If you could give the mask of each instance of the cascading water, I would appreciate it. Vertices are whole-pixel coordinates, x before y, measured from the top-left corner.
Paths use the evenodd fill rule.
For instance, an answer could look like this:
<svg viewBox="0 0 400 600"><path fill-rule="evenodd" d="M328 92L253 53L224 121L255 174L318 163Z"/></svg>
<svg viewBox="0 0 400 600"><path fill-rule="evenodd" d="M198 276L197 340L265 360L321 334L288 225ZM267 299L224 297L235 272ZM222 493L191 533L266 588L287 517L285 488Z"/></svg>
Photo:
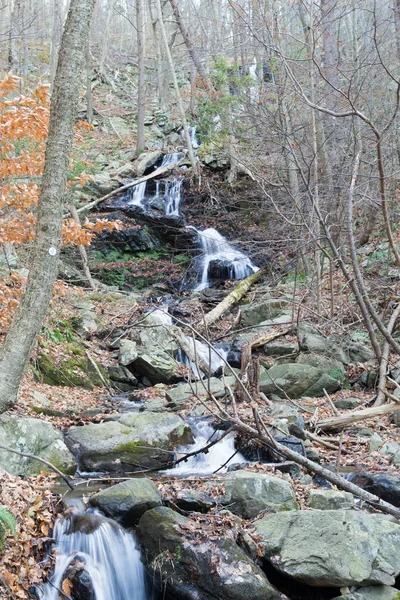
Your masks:
<svg viewBox="0 0 400 600"><path fill-rule="evenodd" d="M177 153L173 153L165 155L161 164L161 167L165 167L174 164L174 163L179 161L185 156L185 152L179 152Z"/></svg>
<svg viewBox="0 0 400 600"><path fill-rule="evenodd" d="M254 265L248 256L231 246L223 236L216 229L210 228L203 231L197 230L199 242L203 251L203 255L201 259L199 282L195 289L201 290L210 286L210 268L213 264L218 270L222 268L225 273L225 279L231 279L240 280L259 270L255 265Z"/></svg>
<svg viewBox="0 0 400 600"><path fill-rule="evenodd" d="M165 186L165 212L167 216L179 216L180 212L181 196L182 183L183 183L182 179L175 179L171 181L166 181Z"/></svg>
<svg viewBox="0 0 400 600"><path fill-rule="evenodd" d="M228 350L221 348L217 348L218 354L203 342L196 340L194 344L192 338L185 336L188 343L192 348L196 348L194 354L201 358L205 363L210 365L210 373L213 374L221 367L225 367ZM203 378L205 374L199 369L195 362L192 362L184 352L180 350L177 356L178 361L186 365L197 379Z"/></svg>
<svg viewBox="0 0 400 600"><path fill-rule="evenodd" d="M145 571L133 536L114 522L94 513L74 514L70 519L59 519L56 523L54 533L56 544L56 563L54 571L49 583L45 584L41 590L40 600L58 600L60 590L68 568L75 560L82 563L87 574L90 578L96 600L146 600Z"/></svg>
<svg viewBox="0 0 400 600"><path fill-rule="evenodd" d="M147 182L143 182L130 189L129 192L127 204L133 206L142 206L145 197L146 187Z"/></svg>
<svg viewBox="0 0 400 600"><path fill-rule="evenodd" d="M207 453L202 453L189 457L188 460L180 463L173 469L170 469L165 473L177 475L184 475L195 474L204 475L211 474L217 471L220 473L226 472L230 464L246 462L244 457L235 449L235 442L234 433L230 433L219 442L210 448ZM192 421L190 424L195 440L193 444L183 447L177 448L177 456L183 455L204 448L207 444L216 439L223 433L223 431L215 430L205 421Z"/></svg>

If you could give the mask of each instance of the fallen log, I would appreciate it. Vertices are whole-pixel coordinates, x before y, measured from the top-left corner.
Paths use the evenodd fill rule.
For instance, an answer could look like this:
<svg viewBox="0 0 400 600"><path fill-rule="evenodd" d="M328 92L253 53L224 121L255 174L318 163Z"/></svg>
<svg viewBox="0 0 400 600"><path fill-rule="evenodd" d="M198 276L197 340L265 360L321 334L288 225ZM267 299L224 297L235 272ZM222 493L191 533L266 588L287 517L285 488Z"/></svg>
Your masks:
<svg viewBox="0 0 400 600"><path fill-rule="evenodd" d="M210 373L210 364L206 361L196 352L195 353L194 345L187 340L182 330L177 327L173 327L171 330L173 336L179 345L183 352L187 355L189 359L192 363L196 364L197 368L207 375L211 374ZM212 350L210 347L210 353ZM211 363L211 359L209 362Z"/></svg>
<svg viewBox="0 0 400 600"><path fill-rule="evenodd" d="M102 202L119 193L139 184L149 180L157 177L169 171L178 166L183 162L180 160L167 166L158 168L152 173L135 180L116 189L102 197L95 200L78 209L77 212L78 213L89 210L97 205Z"/></svg>
<svg viewBox="0 0 400 600"><path fill-rule="evenodd" d="M233 290L216 306L197 323L197 327L201 330L205 330L211 325L215 323L228 309L239 301L245 295L252 285L260 279L265 273L265 269L259 269L259 270L237 284Z"/></svg>
<svg viewBox="0 0 400 600"><path fill-rule="evenodd" d="M393 413L398 410L400 405L394 402L386 405L369 408L351 413L345 414L335 417L322 420L316 423L316 428L323 431L341 429L354 423L381 415Z"/></svg>

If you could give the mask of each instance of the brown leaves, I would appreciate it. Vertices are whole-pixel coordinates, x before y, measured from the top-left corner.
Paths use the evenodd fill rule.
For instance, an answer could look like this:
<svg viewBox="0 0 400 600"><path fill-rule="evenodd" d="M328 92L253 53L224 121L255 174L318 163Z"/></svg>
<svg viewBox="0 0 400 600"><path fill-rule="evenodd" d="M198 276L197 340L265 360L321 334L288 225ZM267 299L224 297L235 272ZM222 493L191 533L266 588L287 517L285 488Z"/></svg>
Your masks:
<svg viewBox="0 0 400 600"><path fill-rule="evenodd" d="M32 477L26 480L3 474L0 478L0 504L4 505L12 512L17 522L17 540L8 540L3 554L0 558L0 573L5 580L15 598L28 599L27 589L30 585L41 583L43 573L51 570L53 566L50 560L45 567L39 563L43 560L51 539L50 534L55 516L55 505L56 499L48 488L51 483L51 477L47 476Z"/></svg>

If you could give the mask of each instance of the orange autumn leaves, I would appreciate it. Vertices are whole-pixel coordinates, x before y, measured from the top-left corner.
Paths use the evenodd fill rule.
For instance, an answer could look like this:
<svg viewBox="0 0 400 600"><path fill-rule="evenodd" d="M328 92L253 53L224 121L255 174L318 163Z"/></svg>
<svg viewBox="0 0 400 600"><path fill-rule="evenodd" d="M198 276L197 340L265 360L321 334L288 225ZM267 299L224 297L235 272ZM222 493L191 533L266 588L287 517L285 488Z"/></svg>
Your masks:
<svg viewBox="0 0 400 600"><path fill-rule="evenodd" d="M36 210L39 194L40 180L43 170L50 111L49 90L47 85L40 85L29 97L19 94L20 79L9 73L0 83L0 247L17 247L33 241L35 236ZM80 226L71 219L66 219L63 224L63 245L88 245L95 234L105 229L114 229L117 224L99 220L94 224L87 222ZM17 275L0 282L0 328L10 322L21 291L21 282ZM68 182L69 189L86 183L88 176L84 173ZM75 138L79 141L80 137L78 131ZM83 123L81 129L88 125Z"/></svg>

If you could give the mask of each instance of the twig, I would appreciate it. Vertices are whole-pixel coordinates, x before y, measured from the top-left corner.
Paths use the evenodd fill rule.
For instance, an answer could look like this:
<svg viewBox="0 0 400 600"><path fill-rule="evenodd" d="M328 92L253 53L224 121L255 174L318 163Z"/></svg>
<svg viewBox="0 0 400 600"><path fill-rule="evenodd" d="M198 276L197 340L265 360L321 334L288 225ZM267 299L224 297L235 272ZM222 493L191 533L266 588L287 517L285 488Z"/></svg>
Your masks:
<svg viewBox="0 0 400 600"><path fill-rule="evenodd" d="M333 403L330 397L325 388L323 388L323 390L324 394L328 401L328 402L330 405L335 416L340 416L340 413Z"/></svg>
<svg viewBox="0 0 400 600"><path fill-rule="evenodd" d="M113 389L108 383L103 376L95 361L87 350L85 350L85 353L89 361L95 370L100 379L105 387L106 387L108 391L112 392L114 390Z"/></svg>

